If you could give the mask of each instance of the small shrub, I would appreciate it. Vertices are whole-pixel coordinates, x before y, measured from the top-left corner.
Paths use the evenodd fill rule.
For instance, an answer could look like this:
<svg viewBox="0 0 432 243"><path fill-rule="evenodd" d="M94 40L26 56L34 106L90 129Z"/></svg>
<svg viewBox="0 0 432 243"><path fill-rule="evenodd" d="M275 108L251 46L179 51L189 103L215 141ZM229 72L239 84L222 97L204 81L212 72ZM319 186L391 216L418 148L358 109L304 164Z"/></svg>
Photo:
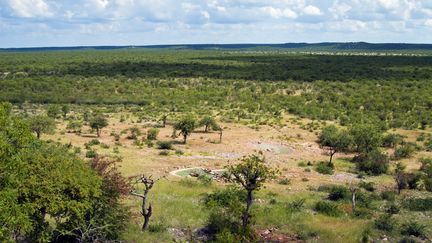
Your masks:
<svg viewBox="0 0 432 243"><path fill-rule="evenodd" d="M95 158L97 155L96 151L92 150L89 150L87 151L85 156L87 157L85 158Z"/></svg>
<svg viewBox="0 0 432 243"><path fill-rule="evenodd" d="M383 214L374 221L374 224L376 228L383 231L390 232L394 230L396 226L396 222L392 217L392 215L388 214Z"/></svg>
<svg viewBox="0 0 432 243"><path fill-rule="evenodd" d="M110 147L108 144L102 143L101 142L100 147L105 149L109 149Z"/></svg>
<svg viewBox="0 0 432 243"><path fill-rule="evenodd" d="M301 210L304 206L304 204L306 200L302 198L303 199L298 199L288 203L288 209L295 211L297 211Z"/></svg>
<svg viewBox="0 0 432 243"><path fill-rule="evenodd" d="M394 203L390 203L392 204L387 205L386 209L386 213L391 214L397 214L401 211L400 210L399 206Z"/></svg>
<svg viewBox="0 0 432 243"><path fill-rule="evenodd" d="M208 186L212 184L213 178L212 176L206 174L202 174L200 175L199 175L197 179L204 185Z"/></svg>
<svg viewBox="0 0 432 243"><path fill-rule="evenodd" d="M277 200L275 198L271 198L269 202L269 204L273 205L277 204Z"/></svg>
<svg viewBox="0 0 432 243"><path fill-rule="evenodd" d="M178 149L178 150L175 151L175 154L178 155L184 155L184 151Z"/></svg>
<svg viewBox="0 0 432 243"><path fill-rule="evenodd" d="M428 197L430 198L412 198L406 199L402 201L402 206L407 209L413 211L425 211L432 210L432 197Z"/></svg>
<svg viewBox="0 0 432 243"><path fill-rule="evenodd" d="M99 145L100 143L101 142L97 139L93 139L84 145L89 146L90 146L90 147L95 145Z"/></svg>
<svg viewBox="0 0 432 243"><path fill-rule="evenodd" d="M157 141L158 149L171 150L172 148L172 142L168 141L158 141L158 143Z"/></svg>
<svg viewBox="0 0 432 243"><path fill-rule="evenodd" d="M336 201L346 199L350 197L350 192L347 187L341 186L332 186L330 189L328 197L329 200Z"/></svg>
<svg viewBox="0 0 432 243"><path fill-rule="evenodd" d="M314 209L314 210L320 213L330 216L336 217L341 215L342 213L342 211L338 209L338 208L337 204L331 202L325 201L319 201L315 204Z"/></svg>
<svg viewBox="0 0 432 243"><path fill-rule="evenodd" d="M371 210L370 210L366 208L361 207L357 207L353 213L353 215L357 218L366 219L371 217L372 215Z"/></svg>
<svg viewBox="0 0 432 243"><path fill-rule="evenodd" d="M333 169L334 168L327 163L325 162L320 162L316 167L315 169L318 173L330 175L334 173Z"/></svg>
<svg viewBox="0 0 432 243"><path fill-rule="evenodd" d="M365 189L366 191L373 192L375 191L374 183L372 182L365 182L363 181L359 183L359 187Z"/></svg>
<svg viewBox="0 0 432 243"><path fill-rule="evenodd" d="M407 144L409 143L405 144L396 148L394 152L394 159L399 160L399 159L408 158L412 156L412 155L415 151L415 147L411 144Z"/></svg>
<svg viewBox="0 0 432 243"><path fill-rule="evenodd" d="M425 237L426 235L426 226L415 221L410 221L403 224L402 223L401 230L401 234L404 235L408 236Z"/></svg>
<svg viewBox="0 0 432 243"><path fill-rule="evenodd" d="M305 167L308 165L303 161L302 161L298 163L298 166L301 167Z"/></svg>
<svg viewBox="0 0 432 243"><path fill-rule="evenodd" d="M290 185L291 184L291 180L287 178L284 178L278 181L280 182L277 182L281 185Z"/></svg>
<svg viewBox="0 0 432 243"><path fill-rule="evenodd" d="M150 128L147 132L147 140L156 140L159 133L159 129L155 128Z"/></svg>
<svg viewBox="0 0 432 243"><path fill-rule="evenodd" d="M171 153L167 150L162 150L164 151L160 151L159 154L159 155L163 156L167 156Z"/></svg>
<svg viewBox="0 0 432 243"><path fill-rule="evenodd" d="M396 193L393 191L384 191L382 192L381 193L381 197L383 200L390 201L394 201L396 198Z"/></svg>

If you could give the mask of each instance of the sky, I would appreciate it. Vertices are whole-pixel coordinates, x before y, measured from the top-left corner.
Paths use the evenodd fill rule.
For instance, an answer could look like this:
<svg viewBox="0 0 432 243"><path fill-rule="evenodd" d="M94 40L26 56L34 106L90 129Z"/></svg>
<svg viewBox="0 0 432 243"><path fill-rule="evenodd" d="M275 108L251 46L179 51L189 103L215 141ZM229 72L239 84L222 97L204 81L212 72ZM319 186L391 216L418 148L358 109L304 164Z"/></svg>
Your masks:
<svg viewBox="0 0 432 243"><path fill-rule="evenodd" d="M432 43L432 0L85 0L0 0L0 48L15 47L122 45L189 44L210 43L214 44L235 43L342 42L364 41L378 43Z"/></svg>

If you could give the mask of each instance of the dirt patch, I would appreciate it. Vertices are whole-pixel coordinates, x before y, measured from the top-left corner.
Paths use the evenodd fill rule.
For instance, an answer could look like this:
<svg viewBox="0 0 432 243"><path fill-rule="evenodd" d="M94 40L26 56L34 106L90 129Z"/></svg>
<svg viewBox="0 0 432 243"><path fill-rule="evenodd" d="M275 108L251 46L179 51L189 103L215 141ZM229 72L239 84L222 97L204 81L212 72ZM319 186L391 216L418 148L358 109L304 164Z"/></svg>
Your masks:
<svg viewBox="0 0 432 243"><path fill-rule="evenodd" d="M290 148L282 144L273 142L265 142L257 141L255 142L251 142L249 146L253 147L256 149L277 154L288 154L292 152L292 148Z"/></svg>

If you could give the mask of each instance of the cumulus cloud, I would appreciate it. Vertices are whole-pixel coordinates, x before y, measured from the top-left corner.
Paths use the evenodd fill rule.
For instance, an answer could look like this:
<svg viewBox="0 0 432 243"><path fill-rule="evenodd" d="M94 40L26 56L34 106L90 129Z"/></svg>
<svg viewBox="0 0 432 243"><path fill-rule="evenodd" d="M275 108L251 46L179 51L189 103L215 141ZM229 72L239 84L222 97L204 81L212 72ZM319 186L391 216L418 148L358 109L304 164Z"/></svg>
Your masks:
<svg viewBox="0 0 432 243"><path fill-rule="evenodd" d="M355 36L360 41L410 41L421 42L432 38L430 31L432 15L432 0L276 0L108 0L0 0L0 19L1 27L0 45L15 46L18 39L25 41L39 41L35 36L65 43L72 39L101 41L103 45L108 40L125 44L134 42L138 44L180 42L266 42L310 41L352 40ZM32 38L24 37L32 34Z"/></svg>
<svg viewBox="0 0 432 243"><path fill-rule="evenodd" d="M49 17L53 15L53 14L50 10L48 4L43 0L9 0L8 2L11 9L13 10L13 14L17 16L18 17L30 18L35 17Z"/></svg>
<svg viewBox="0 0 432 243"><path fill-rule="evenodd" d="M306 6L303 10L303 13L307 15L315 16L319 16L323 14L322 13L321 11L318 7L311 5Z"/></svg>

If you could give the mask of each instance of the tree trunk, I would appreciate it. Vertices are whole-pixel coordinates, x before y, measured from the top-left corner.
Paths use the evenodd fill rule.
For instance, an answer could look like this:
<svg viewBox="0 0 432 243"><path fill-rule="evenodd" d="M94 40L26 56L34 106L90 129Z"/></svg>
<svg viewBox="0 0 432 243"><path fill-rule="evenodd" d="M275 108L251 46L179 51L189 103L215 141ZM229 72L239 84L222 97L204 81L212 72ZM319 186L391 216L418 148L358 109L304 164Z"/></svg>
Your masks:
<svg viewBox="0 0 432 243"><path fill-rule="evenodd" d="M100 134L101 132L99 128L96 128L97 136L100 137Z"/></svg>
<svg viewBox="0 0 432 243"><path fill-rule="evenodd" d="M334 151L330 151L330 153L329 166L333 166L333 162L332 162L334 154L337 152Z"/></svg>
<svg viewBox="0 0 432 243"><path fill-rule="evenodd" d="M244 232L246 232L249 224L250 212L251 207L253 202L253 192L252 190L248 190L247 193L246 208L243 214L242 223L244 224L242 224Z"/></svg>
<svg viewBox="0 0 432 243"><path fill-rule="evenodd" d="M144 195L142 198L142 211L141 213L144 218L143 226L142 227L142 231L146 231L148 228L149 223L151 215L152 215L152 207L150 202L148 209L147 207L146 209L146 202L148 191L146 191L145 190Z"/></svg>
<svg viewBox="0 0 432 243"><path fill-rule="evenodd" d="M219 143L222 143L222 130L220 130L219 136L220 134L220 139Z"/></svg>
<svg viewBox="0 0 432 243"><path fill-rule="evenodd" d="M37 137L39 140L41 136L41 132L37 131L36 132Z"/></svg>
<svg viewBox="0 0 432 243"><path fill-rule="evenodd" d="M186 144L187 140L187 135L183 135L184 140L183 143Z"/></svg>
<svg viewBox="0 0 432 243"><path fill-rule="evenodd" d="M353 191L352 194L352 212L354 213L356 209L356 191Z"/></svg>
<svg viewBox="0 0 432 243"><path fill-rule="evenodd" d="M209 126L209 125L205 125L205 131L207 134Z"/></svg>

